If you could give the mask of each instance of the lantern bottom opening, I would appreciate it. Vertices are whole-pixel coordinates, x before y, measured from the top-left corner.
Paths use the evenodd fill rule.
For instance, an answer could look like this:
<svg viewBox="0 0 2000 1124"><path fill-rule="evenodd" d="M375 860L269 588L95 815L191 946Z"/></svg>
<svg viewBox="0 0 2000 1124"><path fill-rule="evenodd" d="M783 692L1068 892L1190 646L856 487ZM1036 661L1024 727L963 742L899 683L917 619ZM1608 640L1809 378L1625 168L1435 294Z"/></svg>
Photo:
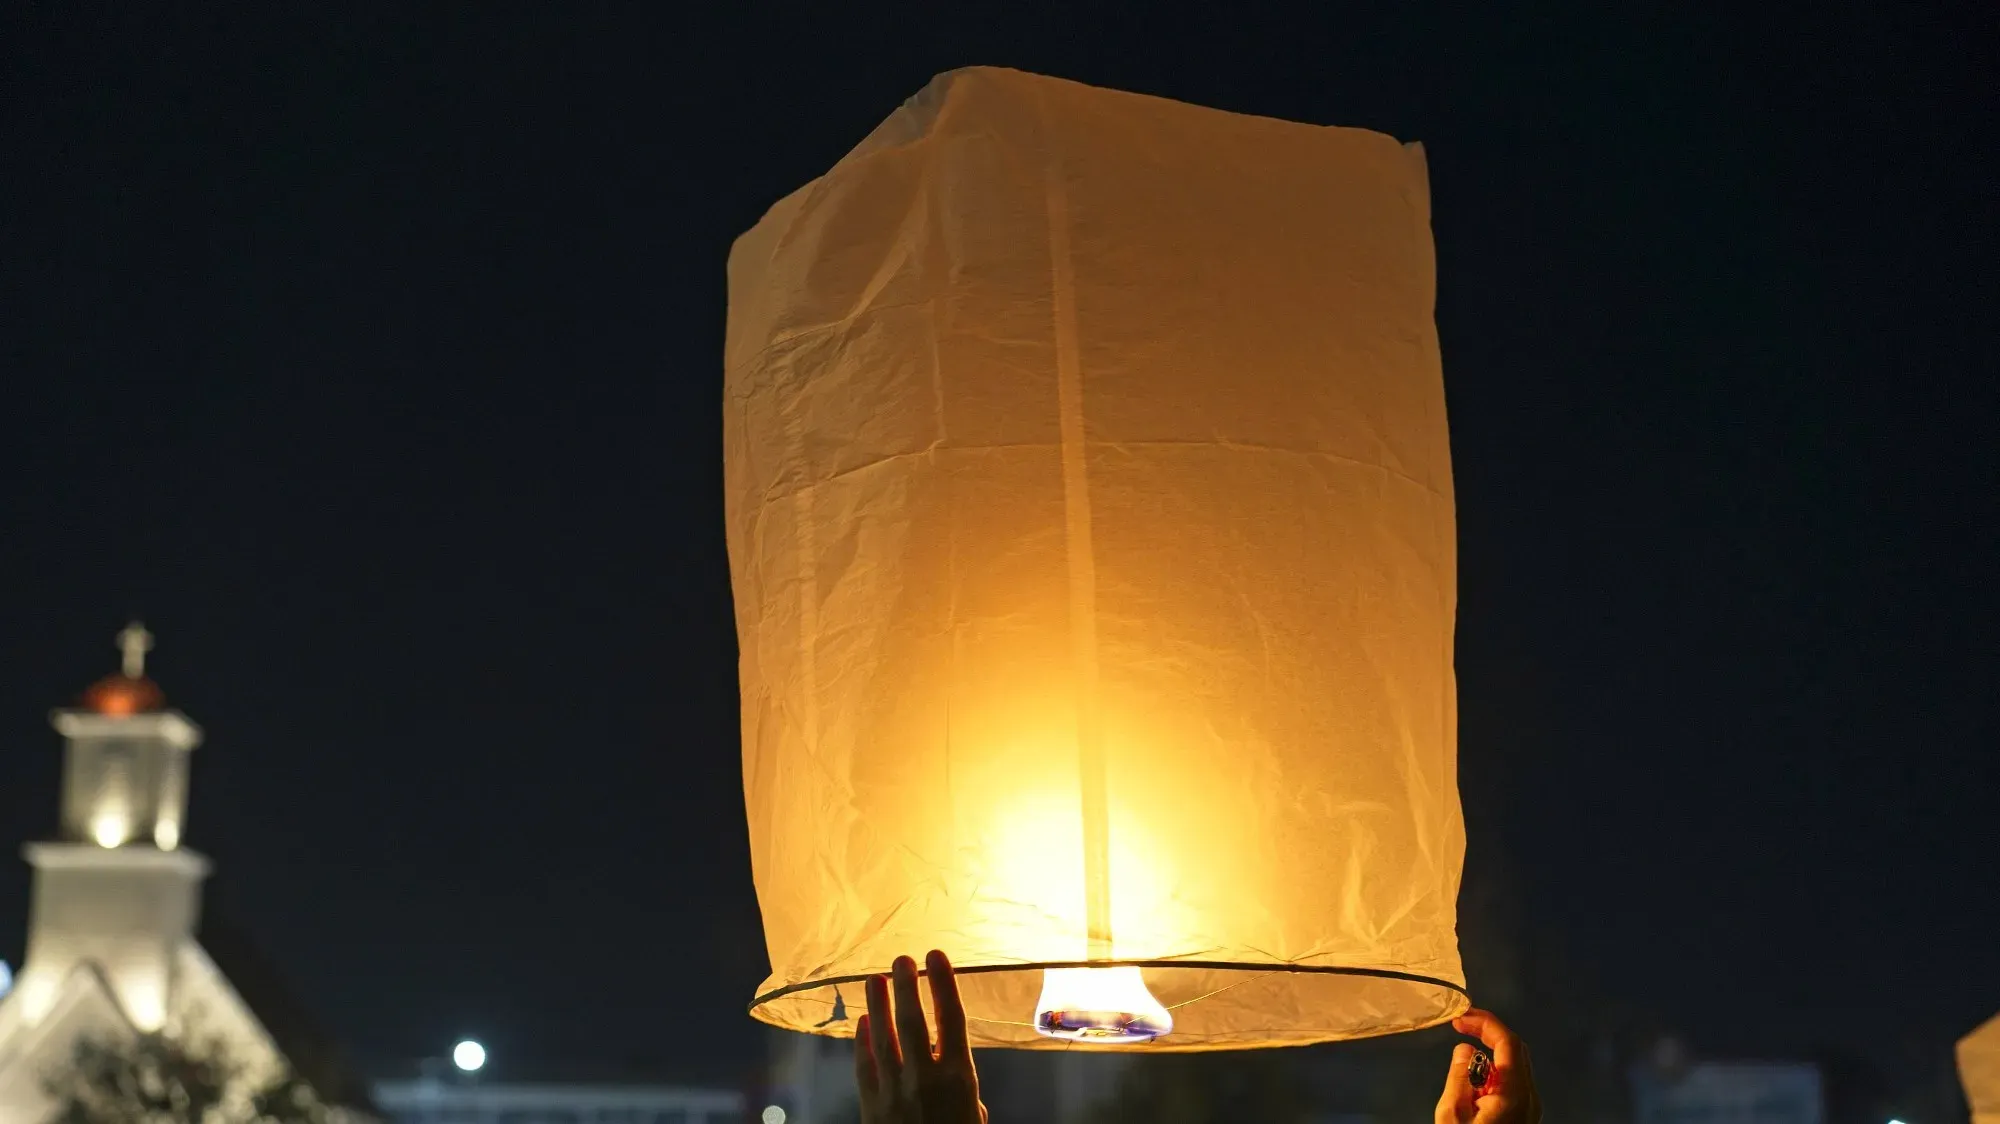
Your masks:
<svg viewBox="0 0 2000 1124"><path fill-rule="evenodd" d="M1152 1051L1189 1052L1292 1046L1365 1038L1423 1029L1449 1021L1471 1008L1455 958L1439 966L1436 975L1368 967L1258 962L1169 961L982 964L961 953L954 956L973 1046L1027 1049L1072 1049L1096 1045ZM849 1038L865 1007L864 980L889 970L884 966L790 983L772 978L750 1008L755 1019L786 1029ZM1170 1032L1139 1036L1156 1016L1141 1002L1065 1004L1044 1008L1047 978L1059 971L1086 970L1093 974L1122 968L1137 974L1143 994L1153 1000ZM1060 1012L1056 1029L1087 1027L1099 1022L1115 1028L1123 1024L1125 1035L1051 1034L1040 1023L1045 1009Z"/></svg>

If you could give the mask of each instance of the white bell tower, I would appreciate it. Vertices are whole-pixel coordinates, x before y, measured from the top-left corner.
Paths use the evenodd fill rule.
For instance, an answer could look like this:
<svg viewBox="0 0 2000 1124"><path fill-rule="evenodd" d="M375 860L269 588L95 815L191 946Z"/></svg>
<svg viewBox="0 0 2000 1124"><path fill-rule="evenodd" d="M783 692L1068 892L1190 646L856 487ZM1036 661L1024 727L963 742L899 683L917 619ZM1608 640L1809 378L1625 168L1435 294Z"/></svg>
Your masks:
<svg viewBox="0 0 2000 1124"><path fill-rule="evenodd" d="M154 639L136 622L119 634L123 668L89 688L79 707L55 711L51 721L66 743L59 840L29 844L23 853L34 868L28 937L18 990L29 1022L38 1021L72 972L89 967L102 973L130 1022L141 1031L160 1030L166 1022L178 950L194 933L208 860L180 847L185 820L189 753L201 742L201 730L177 711L166 709L162 693L145 675L145 659Z"/></svg>

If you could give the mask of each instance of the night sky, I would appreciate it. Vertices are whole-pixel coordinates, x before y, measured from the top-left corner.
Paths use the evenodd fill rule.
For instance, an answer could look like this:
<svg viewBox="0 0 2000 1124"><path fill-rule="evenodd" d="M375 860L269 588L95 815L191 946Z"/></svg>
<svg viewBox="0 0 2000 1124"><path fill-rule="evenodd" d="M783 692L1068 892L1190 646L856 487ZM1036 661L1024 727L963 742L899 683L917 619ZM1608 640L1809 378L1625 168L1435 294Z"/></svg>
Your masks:
<svg viewBox="0 0 2000 1124"><path fill-rule="evenodd" d="M153 675L210 737L196 756L189 842L218 861L211 898L249 924L331 1028L367 1059L411 1058L476 1032L502 1065L644 1056L730 1066L761 1041L743 1007L765 971L741 814L733 632L722 531L720 388L726 250L772 201L821 172L939 70L995 63L1279 118L1370 127L1428 146L1461 538L1461 755L1474 887L1499 871L1548 995L1591 994L1716 1052L1780 1056L1828 1044L1904 1066L2000 1009L2000 710L1995 167L2000 18L1993 4L1701 5L1711 16L1610 14L1665 4L1448 5L1489 14L1254 18L1139 8L1085 19L821 5L810 19L744 5L392 5L124 6L8 6L0 215L0 834L8 843L54 830L60 747L45 714L117 665L111 634L136 614L158 633ZM18 963L28 871L0 862L0 954ZM1536 1014L1542 1027L1600 1017L1582 1001Z"/></svg>

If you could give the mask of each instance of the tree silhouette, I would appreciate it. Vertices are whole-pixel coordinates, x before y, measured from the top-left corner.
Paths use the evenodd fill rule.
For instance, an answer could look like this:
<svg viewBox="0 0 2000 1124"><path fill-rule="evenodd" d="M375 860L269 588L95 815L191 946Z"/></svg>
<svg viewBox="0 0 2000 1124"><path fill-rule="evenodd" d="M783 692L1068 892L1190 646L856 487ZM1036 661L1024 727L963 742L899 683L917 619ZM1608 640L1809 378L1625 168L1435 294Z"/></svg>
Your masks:
<svg viewBox="0 0 2000 1124"><path fill-rule="evenodd" d="M156 1033L123 1041L101 1038L80 1038L67 1062L46 1077L45 1089L59 1106L50 1124L331 1124L333 1118L311 1089L288 1072L271 1081L250 1087L242 1070L217 1043L191 1044Z"/></svg>

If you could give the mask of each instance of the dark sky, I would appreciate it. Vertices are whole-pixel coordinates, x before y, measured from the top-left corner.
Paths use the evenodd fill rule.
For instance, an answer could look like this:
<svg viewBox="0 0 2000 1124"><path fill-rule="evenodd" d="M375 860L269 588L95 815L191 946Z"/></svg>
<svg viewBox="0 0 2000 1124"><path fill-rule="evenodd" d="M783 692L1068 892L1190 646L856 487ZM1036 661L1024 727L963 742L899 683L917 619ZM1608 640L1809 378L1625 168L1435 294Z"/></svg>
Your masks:
<svg viewBox="0 0 2000 1124"><path fill-rule="evenodd" d="M720 509L720 365L726 249L769 203L824 169L935 72L978 62L1010 65L1247 112L1379 129L1429 146L1462 547L1462 755L1474 874L1507 858L1528 939L1546 963L1714 1049L1778 1054L1832 1041L1872 1054L1933 1050L2000 1007L1996 537L1996 98L2000 20L1990 2L1694 6L1576 3L1329 11L1304 23L1158 8L1066 19L909 9L798 18L747 5L393 5L9 7L5 35L0 406L0 837L51 831L60 758L45 712L115 665L110 634L136 613L159 633L155 676L210 736L197 755L190 842L219 860L215 893L253 926L332 1027L368 1057L412 1055L477 1031L504 1057L549 1060L676 1051L723 1059L757 1041L742 1006L764 971L740 808L732 630ZM17 957L27 871L0 875L0 947Z"/></svg>

